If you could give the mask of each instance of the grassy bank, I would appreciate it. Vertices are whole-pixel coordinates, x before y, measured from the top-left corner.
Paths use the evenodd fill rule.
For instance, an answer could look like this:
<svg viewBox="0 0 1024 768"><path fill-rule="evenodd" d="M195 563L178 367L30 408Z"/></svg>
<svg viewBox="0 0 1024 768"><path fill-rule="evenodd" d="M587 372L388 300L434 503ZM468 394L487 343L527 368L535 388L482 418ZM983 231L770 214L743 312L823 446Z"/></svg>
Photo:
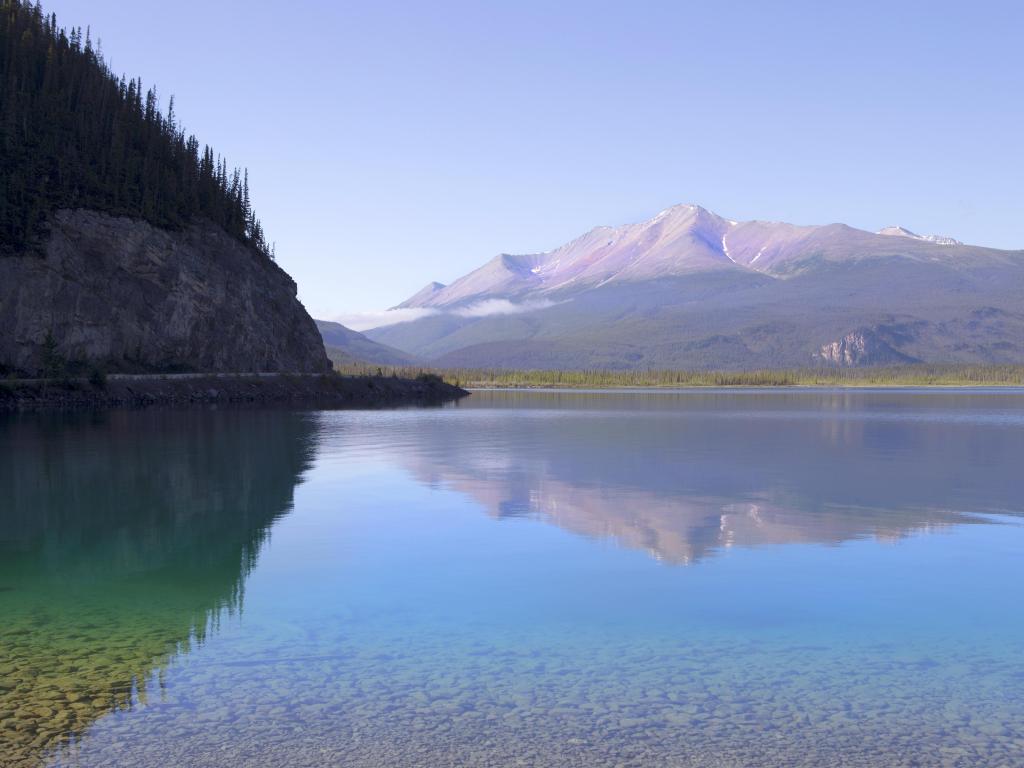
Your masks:
<svg viewBox="0 0 1024 768"><path fill-rule="evenodd" d="M481 369L444 369L347 365L338 367L342 373L365 375L374 374L414 377L422 373L436 374L449 383L464 387L565 388L752 386L1024 386L1024 366L1001 365L997 366L915 365L907 366L845 369L841 368L737 371L684 371L662 370L624 371L593 370L571 371Z"/></svg>

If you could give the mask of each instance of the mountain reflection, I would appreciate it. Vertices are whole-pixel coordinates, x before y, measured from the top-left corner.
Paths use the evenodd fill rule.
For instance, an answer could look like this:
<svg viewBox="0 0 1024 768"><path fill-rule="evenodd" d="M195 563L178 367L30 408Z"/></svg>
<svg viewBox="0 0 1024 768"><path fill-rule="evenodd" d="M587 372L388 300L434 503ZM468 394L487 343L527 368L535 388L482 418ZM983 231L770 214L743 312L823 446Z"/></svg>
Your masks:
<svg viewBox="0 0 1024 768"><path fill-rule="evenodd" d="M999 425L1002 417L1021 419L1017 402L963 395L874 394L867 410L864 392L710 393L585 395L478 393L457 408L460 419L434 420L402 458L422 482L446 486L471 496L496 518L533 516L584 536L612 540L670 563L691 563L728 547L796 543L834 544L865 537L892 540L920 531L986 520L974 513L1015 511L1020 503L1009 458L1024 455L1021 431Z"/></svg>
<svg viewBox="0 0 1024 768"><path fill-rule="evenodd" d="M291 509L293 490L312 459L314 425L308 416L276 412L150 413L12 418L0 421L0 500L0 710L0 737L5 765L33 765L78 736L99 717L152 695L146 688L175 655L202 641L225 615L241 610L245 582L273 521Z"/></svg>

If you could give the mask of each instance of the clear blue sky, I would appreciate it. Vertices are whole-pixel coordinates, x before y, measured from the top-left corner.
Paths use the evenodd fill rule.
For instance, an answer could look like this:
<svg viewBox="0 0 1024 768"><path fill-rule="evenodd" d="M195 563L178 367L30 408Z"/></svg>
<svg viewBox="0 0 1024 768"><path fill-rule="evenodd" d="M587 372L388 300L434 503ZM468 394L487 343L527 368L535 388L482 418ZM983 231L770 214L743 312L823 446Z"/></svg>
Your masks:
<svg viewBox="0 0 1024 768"><path fill-rule="evenodd" d="M548 250L594 226L641 220L676 202L696 202L726 216L810 223L844 222L871 230L890 224L999 247L1024 249L1024 2L531 2L331 2L48 0L62 24L91 25L114 69L157 84L163 103L173 92L181 121L236 164L249 166L256 205L282 265L298 281L300 297L315 316L326 317L390 307L435 278L446 283L498 253Z"/></svg>

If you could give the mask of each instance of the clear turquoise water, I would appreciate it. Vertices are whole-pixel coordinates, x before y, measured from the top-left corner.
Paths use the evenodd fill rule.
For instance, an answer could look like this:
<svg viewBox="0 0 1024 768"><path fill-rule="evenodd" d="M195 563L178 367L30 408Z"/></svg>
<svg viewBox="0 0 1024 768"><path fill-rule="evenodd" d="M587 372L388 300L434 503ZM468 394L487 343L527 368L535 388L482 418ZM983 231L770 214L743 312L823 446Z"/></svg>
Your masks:
<svg viewBox="0 0 1024 768"><path fill-rule="evenodd" d="M0 765L152 766L1024 766L1024 391L712 391L673 393L481 393L444 409L365 412L152 412L6 418L0 427Z"/></svg>

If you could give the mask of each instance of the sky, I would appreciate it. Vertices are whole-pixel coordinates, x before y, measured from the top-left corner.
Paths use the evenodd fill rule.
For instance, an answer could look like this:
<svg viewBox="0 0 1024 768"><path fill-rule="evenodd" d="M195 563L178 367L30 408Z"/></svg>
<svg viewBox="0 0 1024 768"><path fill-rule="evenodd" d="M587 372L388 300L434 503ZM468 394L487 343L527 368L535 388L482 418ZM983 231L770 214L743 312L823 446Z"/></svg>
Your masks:
<svg viewBox="0 0 1024 768"><path fill-rule="evenodd" d="M499 254L549 250L597 226L641 221L676 203L696 203L732 219L782 220L800 224L845 223L872 231L891 224L995 247L1024 249L1024 2L685 2L456 2L196 0L46 0L62 25L90 26L113 69L156 85L164 106L171 94L184 127L250 173L255 206L280 263L297 281L300 298L315 318L336 318L386 309L433 281L449 282Z"/></svg>

